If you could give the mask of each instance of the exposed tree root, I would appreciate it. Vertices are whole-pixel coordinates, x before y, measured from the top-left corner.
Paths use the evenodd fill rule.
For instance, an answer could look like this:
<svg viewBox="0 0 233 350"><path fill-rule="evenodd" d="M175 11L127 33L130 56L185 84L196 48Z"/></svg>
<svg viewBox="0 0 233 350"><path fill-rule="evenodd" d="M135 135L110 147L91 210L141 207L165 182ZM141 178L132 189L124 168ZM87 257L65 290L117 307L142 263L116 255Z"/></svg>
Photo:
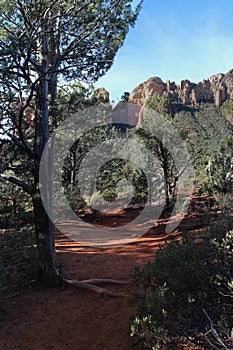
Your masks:
<svg viewBox="0 0 233 350"><path fill-rule="evenodd" d="M12 298L19 295L21 293L19 292L9 295L5 296L1 296L0 299L0 300L4 300Z"/></svg>
<svg viewBox="0 0 233 350"><path fill-rule="evenodd" d="M112 297L127 297L127 295L110 291L106 289L96 286L96 284L110 284L119 285L128 284L127 282L114 280L110 279L93 279L80 281L63 278L62 277L62 282L65 284L71 285L79 288L88 290L96 292L105 296Z"/></svg>
<svg viewBox="0 0 233 350"><path fill-rule="evenodd" d="M129 284L129 282L116 280L110 279L90 279L88 280L84 280L80 281L83 283L96 284L98 285L99 284L107 284L124 285Z"/></svg>

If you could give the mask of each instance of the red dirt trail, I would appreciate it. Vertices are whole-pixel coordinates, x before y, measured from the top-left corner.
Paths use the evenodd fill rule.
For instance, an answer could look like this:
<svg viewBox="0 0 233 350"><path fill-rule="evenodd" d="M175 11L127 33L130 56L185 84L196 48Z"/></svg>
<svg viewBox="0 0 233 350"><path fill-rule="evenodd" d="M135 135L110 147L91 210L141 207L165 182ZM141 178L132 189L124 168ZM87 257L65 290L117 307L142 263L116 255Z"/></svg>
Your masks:
<svg viewBox="0 0 233 350"><path fill-rule="evenodd" d="M123 246L106 249L85 247L58 233L56 238L57 260L62 272L66 277L81 280L95 278L109 278L127 281L129 285L113 286L105 286L110 290L129 295L124 298L107 298L99 294L67 286L64 290L54 288L50 289L34 284L17 296L13 298L2 300L0 306L0 350L134 350L143 350L142 344L134 345L129 336L130 332L129 319L135 310L129 304L129 300L135 289L133 285L131 276L135 265L142 265L153 259L157 250L166 242L180 237L183 231L195 231L207 226L207 212L190 214L183 220L176 231L169 236L165 234L166 220L159 220L158 224L150 229L147 234L133 243ZM188 345L182 349L192 349Z"/></svg>

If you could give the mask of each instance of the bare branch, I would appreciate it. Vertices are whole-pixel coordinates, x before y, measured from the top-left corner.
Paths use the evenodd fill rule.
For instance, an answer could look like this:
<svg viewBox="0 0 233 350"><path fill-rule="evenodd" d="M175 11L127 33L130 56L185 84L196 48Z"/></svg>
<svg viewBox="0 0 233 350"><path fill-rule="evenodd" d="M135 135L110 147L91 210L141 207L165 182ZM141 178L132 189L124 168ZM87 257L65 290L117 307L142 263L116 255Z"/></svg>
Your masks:
<svg viewBox="0 0 233 350"><path fill-rule="evenodd" d="M229 290L231 294L226 294L220 291L219 293L224 296L227 297L233 298L233 293L231 289L229 287Z"/></svg>
<svg viewBox="0 0 233 350"><path fill-rule="evenodd" d="M227 344L223 341L221 337L217 331L215 326L213 322L208 314L204 308L203 311L207 318L210 324L210 328L208 332L204 335L207 341L214 349L219 350L223 349L228 350L230 349ZM210 335L208 334L212 334L211 335L214 340L215 338L216 344L214 343L212 339L210 339ZM233 344L233 339L231 338L230 337L231 347Z"/></svg>

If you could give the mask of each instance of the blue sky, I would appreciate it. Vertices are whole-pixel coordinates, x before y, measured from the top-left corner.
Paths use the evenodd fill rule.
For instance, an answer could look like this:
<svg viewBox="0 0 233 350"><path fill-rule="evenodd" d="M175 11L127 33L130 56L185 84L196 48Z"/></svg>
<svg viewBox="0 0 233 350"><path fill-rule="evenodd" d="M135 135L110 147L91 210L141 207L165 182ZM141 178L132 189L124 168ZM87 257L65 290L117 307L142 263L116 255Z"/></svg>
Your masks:
<svg viewBox="0 0 233 350"><path fill-rule="evenodd" d="M233 67L233 0L198 0L194 1L182 0L144 0L139 17L134 27L130 29L123 46L118 52L112 67L94 86L99 87L105 87L110 93L111 100L117 101L124 91L131 91L140 83L153 76L159 76L163 81L170 80L178 83L183 79L189 79L195 83L216 73L225 73Z"/></svg>

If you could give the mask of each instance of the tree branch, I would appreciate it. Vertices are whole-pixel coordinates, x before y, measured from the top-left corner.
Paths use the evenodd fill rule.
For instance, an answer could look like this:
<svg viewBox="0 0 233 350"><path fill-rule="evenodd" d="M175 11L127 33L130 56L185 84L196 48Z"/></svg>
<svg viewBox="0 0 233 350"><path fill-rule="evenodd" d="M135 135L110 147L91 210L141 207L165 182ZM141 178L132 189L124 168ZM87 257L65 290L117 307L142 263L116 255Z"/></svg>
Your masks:
<svg viewBox="0 0 233 350"><path fill-rule="evenodd" d="M14 177L6 174L2 173L2 168L0 171L0 177L5 180L17 185L17 186L21 187L24 191L31 195L33 195L33 191L25 182Z"/></svg>
<svg viewBox="0 0 233 350"><path fill-rule="evenodd" d="M112 9L114 8L114 4L113 3L112 7L107 8L107 9L104 14L98 17L97 18L92 25L92 26L86 33L86 27L77 38L76 36L75 38L61 54L58 58L58 62L55 64L58 66L60 65L64 58L65 57L67 57L72 51L73 50L80 45L80 43L90 36L94 31L94 30L98 28L99 23L103 22L103 21L107 16ZM91 3L92 2L88 3L82 8L79 9L80 12L86 7L90 5Z"/></svg>

